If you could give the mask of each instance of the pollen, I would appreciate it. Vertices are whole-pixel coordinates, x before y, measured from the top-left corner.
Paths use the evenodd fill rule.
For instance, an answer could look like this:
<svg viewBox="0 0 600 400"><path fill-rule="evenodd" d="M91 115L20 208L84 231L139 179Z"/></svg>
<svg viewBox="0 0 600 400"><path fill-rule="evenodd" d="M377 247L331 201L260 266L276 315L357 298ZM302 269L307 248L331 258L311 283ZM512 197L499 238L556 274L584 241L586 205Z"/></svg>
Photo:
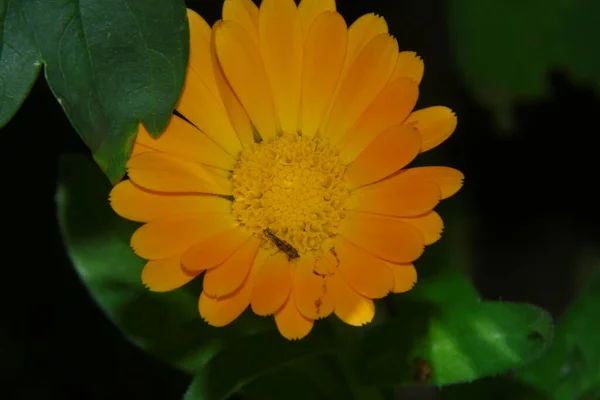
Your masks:
<svg viewBox="0 0 600 400"><path fill-rule="evenodd" d="M285 133L272 141L256 143L242 151L232 175L234 199L233 204L233 212L239 222L258 235L263 236L263 247L275 250L277 243L263 233L266 229L273 233L277 239L287 242L301 255L313 250L320 249L323 242L336 236L338 227L345 214L345 208L349 190L343 179L345 168L337 153L327 140L319 137L309 138L293 133Z"/></svg>

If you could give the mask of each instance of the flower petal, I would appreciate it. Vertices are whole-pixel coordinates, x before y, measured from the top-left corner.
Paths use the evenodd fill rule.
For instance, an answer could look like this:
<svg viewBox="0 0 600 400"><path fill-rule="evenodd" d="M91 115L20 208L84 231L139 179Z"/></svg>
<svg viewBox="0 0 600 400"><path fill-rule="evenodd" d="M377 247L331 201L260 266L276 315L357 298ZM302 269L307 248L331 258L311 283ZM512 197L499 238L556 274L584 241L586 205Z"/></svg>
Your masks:
<svg viewBox="0 0 600 400"><path fill-rule="evenodd" d="M298 10L293 0L262 0L260 7L259 20L259 40L261 53L271 88L276 111L283 131L293 133L297 132L299 126L298 122L300 103L303 43L302 36L302 30Z"/></svg>
<svg viewBox="0 0 600 400"><path fill-rule="evenodd" d="M358 155L373 141L376 136L386 129L402 123L407 117L415 106L418 96L418 87L412 80L405 78L400 78L387 85L377 96L361 117L357 125L340 141L338 146L342 149L340 153L340 159L347 164L355 160Z"/></svg>
<svg viewBox="0 0 600 400"><path fill-rule="evenodd" d="M148 152L131 157L127 164L128 175L134 183L146 189L165 192L171 192L206 193L228 195L232 194L231 182L227 179L212 172L200 164L189 161L166 153Z"/></svg>
<svg viewBox="0 0 600 400"><path fill-rule="evenodd" d="M402 293L411 290L415 285L417 281L417 272L413 265L414 264L396 264L388 263L389 266L393 274L394 278L394 285L392 291L394 293Z"/></svg>
<svg viewBox="0 0 600 400"><path fill-rule="evenodd" d="M131 246L140 257L147 259L159 259L171 257L182 253L195 244L227 230L233 229L239 223L229 215L210 213L201 213L193 215L174 217L152 221L138 228L131 237Z"/></svg>
<svg viewBox="0 0 600 400"><path fill-rule="evenodd" d="M384 18L373 13L369 13L361 16L351 24L348 30L348 47L346 61L346 66L350 66L354 61L357 56L372 39L381 34L388 33L388 27Z"/></svg>
<svg viewBox="0 0 600 400"><path fill-rule="evenodd" d="M133 221L142 222L147 222L166 217L193 213L210 212L226 214L231 213L232 205L231 201L221 197L211 195L197 194L174 194L154 192L146 190L136 185L130 180L126 180L119 183L111 190L109 199L112 207L115 212L122 217Z"/></svg>
<svg viewBox="0 0 600 400"><path fill-rule="evenodd" d="M336 274L327 278L328 287L332 291L335 303L335 307L334 312L336 316L346 323L353 326L361 326L372 321L375 314L375 306L373 300L363 297L352 289Z"/></svg>
<svg viewBox="0 0 600 400"><path fill-rule="evenodd" d="M194 273L188 273L181 268L179 255L171 257L147 262L142 271L141 277L142 281L151 291L160 292L170 291L178 288L186 284L198 275Z"/></svg>
<svg viewBox="0 0 600 400"><path fill-rule="evenodd" d="M289 296L291 288L291 271L288 259L285 254L281 252L277 252L266 260L262 267L258 270L254 279L254 286L251 299L251 306L254 313L263 316L273 314L281 307Z"/></svg>
<svg viewBox="0 0 600 400"><path fill-rule="evenodd" d="M443 106L433 106L413 112L406 120L405 124L415 127L419 132L422 138L422 143L421 152L427 151L437 146L446 140L454 131L457 125L457 117L451 109Z"/></svg>
<svg viewBox="0 0 600 400"><path fill-rule="evenodd" d="M229 84L220 65L216 51L215 42L215 34L222 21L217 21L213 27L211 37L211 57L213 64L213 69L217 86L221 99L233 126L243 147L248 147L254 144L254 129L250 120L245 110Z"/></svg>
<svg viewBox="0 0 600 400"><path fill-rule="evenodd" d="M313 254L302 255L294 267L293 288L294 297L299 311L307 318L314 320L327 317L333 311L334 305L333 297L327 289L326 281L324 276L319 276L315 265L316 260Z"/></svg>
<svg viewBox="0 0 600 400"><path fill-rule="evenodd" d="M237 226L232 229L220 233L192 246L183 253L181 260L185 268L190 271L201 271L207 269L213 268L226 261L247 242L251 234L243 226Z"/></svg>
<svg viewBox="0 0 600 400"><path fill-rule="evenodd" d="M336 7L335 0L301 0L298 6L298 9L302 26L302 31L305 38L307 34L316 19L323 13L327 11L335 11Z"/></svg>
<svg viewBox="0 0 600 400"><path fill-rule="evenodd" d="M422 80L424 72L424 62L415 52L409 51L404 51L399 53L395 69L392 75L391 81L400 78L409 78L419 85Z"/></svg>
<svg viewBox="0 0 600 400"><path fill-rule="evenodd" d="M351 188L355 188L380 180L390 175L404 167L409 163L418 155L421 143L420 136L416 130L404 125L396 125L385 130L380 134L363 150L355 161L347 167L345 174L345 179L349 184Z"/></svg>
<svg viewBox="0 0 600 400"><path fill-rule="evenodd" d="M455 194L463 185L464 175L459 171L453 168L437 166L431 166L429 167L417 167L404 170L398 174L398 179L412 180L413 181L430 182L436 184L439 188L441 192L441 199L445 199Z"/></svg>
<svg viewBox="0 0 600 400"><path fill-rule="evenodd" d="M340 76L346 52L347 42L347 28L344 20L337 12L323 12L315 20L307 34L304 52L302 79L301 112L301 126L302 136L313 137L321 124L326 112L329 108L332 97Z"/></svg>
<svg viewBox="0 0 600 400"><path fill-rule="evenodd" d="M254 43L258 46L258 30L259 10L252 0L225 0L223 5L222 14L222 19L233 21L241 25L250 36Z"/></svg>
<svg viewBox="0 0 600 400"><path fill-rule="evenodd" d="M347 72L342 78L339 88L333 99L331 110L320 130L328 137L332 143L337 143L359 119L361 115L384 87L390 76L395 65L398 53L397 41L387 34L380 34L371 40L357 56L353 63L349 66Z"/></svg>
<svg viewBox="0 0 600 400"><path fill-rule="evenodd" d="M217 28L215 34L215 45L218 58L227 79L251 120L263 139L274 139L278 130L278 125L268 79L257 45L242 26L232 21L223 21Z"/></svg>
<svg viewBox="0 0 600 400"><path fill-rule="evenodd" d="M388 261L398 263L405 263L414 261L422 254L424 247L424 238L417 228L397 218L354 212L350 211L342 221L339 230L340 234L354 244L376 256Z"/></svg>
<svg viewBox="0 0 600 400"><path fill-rule="evenodd" d="M235 132L224 107L220 99L209 90L204 78L192 69L188 68L186 75L186 79L178 102L176 106L177 111L231 155L237 156L241 149L241 144ZM204 56L210 58L210 52Z"/></svg>
<svg viewBox="0 0 600 400"><path fill-rule="evenodd" d="M441 198L440 189L435 183L424 180L406 179L402 170L399 174L392 177L368 186L362 187L352 192L348 201L347 208L353 210L377 214L404 217L420 215L432 210L439 202Z"/></svg>
<svg viewBox="0 0 600 400"><path fill-rule="evenodd" d="M334 247L339 258L339 276L352 288L360 294L368 298L381 298L386 296L393 289L393 275L388 265L388 263L351 244L348 240L342 240Z"/></svg>
<svg viewBox="0 0 600 400"><path fill-rule="evenodd" d="M444 225L442 220L438 213L432 211L424 215L408 218L399 218L399 219L416 227L422 234L425 241L425 245L429 245L434 243L440 239Z"/></svg>
<svg viewBox="0 0 600 400"><path fill-rule="evenodd" d="M216 268L208 270L204 276L203 285L203 289L206 294L212 297L221 297L229 295L238 289L247 278L256 257L260 245L260 241L253 237L248 240L229 258L223 263Z"/></svg>
<svg viewBox="0 0 600 400"><path fill-rule="evenodd" d="M276 325L281 335L287 339L292 340L300 339L306 336L311 330L314 324L314 321L303 316L298 309L292 295L287 300L281 309L276 312L274 317Z"/></svg>
<svg viewBox="0 0 600 400"><path fill-rule="evenodd" d="M135 141L155 151L169 153L191 161L195 161L204 164L230 170L234 168L236 161L231 155L226 152L201 131L186 121L174 114L162 135L157 139L153 138L141 124Z"/></svg>
<svg viewBox="0 0 600 400"><path fill-rule="evenodd" d="M240 288L229 296L218 298L211 298L203 291L199 298L199 311L201 316L209 325L217 327L226 326L242 314L249 304L252 291L252 284L250 279L246 279Z"/></svg>
<svg viewBox="0 0 600 400"><path fill-rule="evenodd" d="M210 44L211 28L205 20L193 10L187 8L187 14L190 34L189 57L188 65L190 69L194 70L200 78L201 76L207 88L217 100L218 98L218 91L214 78L212 61L210 57Z"/></svg>

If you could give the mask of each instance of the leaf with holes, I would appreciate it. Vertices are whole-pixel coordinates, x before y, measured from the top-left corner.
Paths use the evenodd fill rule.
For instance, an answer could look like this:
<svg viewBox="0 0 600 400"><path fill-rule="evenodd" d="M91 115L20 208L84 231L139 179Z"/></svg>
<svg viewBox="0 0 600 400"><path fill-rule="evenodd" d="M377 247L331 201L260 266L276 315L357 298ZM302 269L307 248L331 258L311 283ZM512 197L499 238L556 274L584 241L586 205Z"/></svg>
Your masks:
<svg viewBox="0 0 600 400"><path fill-rule="evenodd" d="M420 283L401 299L394 300L394 313L399 316L366 332L358 363L359 374L366 384L425 384L438 386L474 380L525 365L541 355L551 341L553 329L552 320L548 313L532 305L501 302L484 302L479 300L474 290L465 280L457 276L448 275Z"/></svg>

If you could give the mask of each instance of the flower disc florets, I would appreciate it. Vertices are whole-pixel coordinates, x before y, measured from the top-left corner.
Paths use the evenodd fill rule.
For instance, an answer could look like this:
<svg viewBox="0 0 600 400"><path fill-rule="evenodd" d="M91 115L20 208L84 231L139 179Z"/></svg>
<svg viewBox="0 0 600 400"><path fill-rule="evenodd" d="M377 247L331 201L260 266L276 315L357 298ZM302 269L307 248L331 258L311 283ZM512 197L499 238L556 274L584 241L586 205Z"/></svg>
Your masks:
<svg viewBox="0 0 600 400"><path fill-rule="evenodd" d="M273 141L257 143L242 152L232 175L234 190L233 212L241 223L254 232L262 235L267 228L280 239L287 242L301 254L321 248L322 242L337 235L337 228L345 214L345 205L350 190L342 180L345 168L332 146L322 138L307 138L293 133L285 133ZM265 236L264 247L276 247L274 241Z"/></svg>

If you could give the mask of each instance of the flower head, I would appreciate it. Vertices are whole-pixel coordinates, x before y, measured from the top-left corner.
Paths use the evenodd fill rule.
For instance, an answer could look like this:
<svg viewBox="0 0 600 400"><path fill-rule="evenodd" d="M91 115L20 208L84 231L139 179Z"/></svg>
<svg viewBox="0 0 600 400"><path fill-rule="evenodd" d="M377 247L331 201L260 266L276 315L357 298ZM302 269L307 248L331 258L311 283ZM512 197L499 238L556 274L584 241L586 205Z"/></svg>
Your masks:
<svg viewBox="0 0 600 400"><path fill-rule="evenodd" d="M448 167L404 168L419 154L441 144L455 130L456 118L448 108L439 106L413 112L423 71L423 61L412 52L400 52L383 18L368 13L349 26L335 10L334 0L302 0L297 8L293 0L263 0L259 10L250 0L225 0L222 18L211 28L196 12L188 11L191 40L190 59L184 88L176 108L181 117L174 114L163 136L154 140L141 126L127 167L130 180L119 183L111 193L111 205L121 217L145 223L133 235L130 243L137 254L148 261L142 272L142 280L152 291L173 291L203 273L203 289L199 301L199 312L210 325L225 326L238 317L249 305L256 315L274 315L278 329L285 338L301 338L310 332L315 320L335 314L346 323L359 326L371 321L376 311L372 300L411 289L418 278L413 264L426 246L440 239L442 220L432 208L462 187L463 174Z"/></svg>

